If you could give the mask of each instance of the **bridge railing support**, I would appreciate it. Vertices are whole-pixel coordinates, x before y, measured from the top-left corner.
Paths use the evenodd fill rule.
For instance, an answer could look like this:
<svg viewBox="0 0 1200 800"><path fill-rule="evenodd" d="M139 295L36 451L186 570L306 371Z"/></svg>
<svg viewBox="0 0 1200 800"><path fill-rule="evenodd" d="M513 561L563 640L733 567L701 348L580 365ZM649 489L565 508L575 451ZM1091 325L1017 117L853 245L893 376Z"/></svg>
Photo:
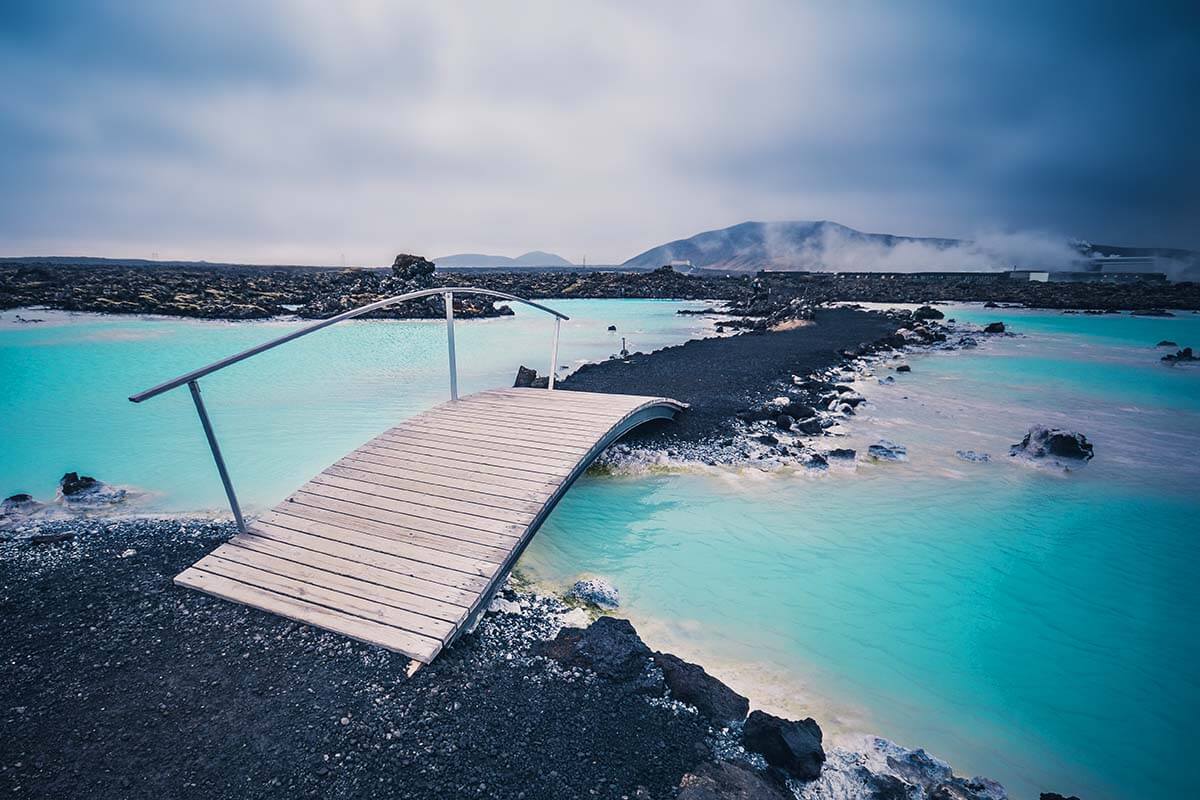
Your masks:
<svg viewBox="0 0 1200 800"><path fill-rule="evenodd" d="M548 387L553 390L561 321L570 318L544 305L507 293L472 287L450 287L412 292L388 298L324 319L182 375L129 397L130 402L138 403L184 385L188 387L239 531L246 532L245 520L200 391L199 379L253 356L337 323L406 301L441 294L444 300L446 317L450 396L452 401L458 401L458 395L453 302L454 293L484 295L521 303L551 314L554 318L553 344Z"/></svg>

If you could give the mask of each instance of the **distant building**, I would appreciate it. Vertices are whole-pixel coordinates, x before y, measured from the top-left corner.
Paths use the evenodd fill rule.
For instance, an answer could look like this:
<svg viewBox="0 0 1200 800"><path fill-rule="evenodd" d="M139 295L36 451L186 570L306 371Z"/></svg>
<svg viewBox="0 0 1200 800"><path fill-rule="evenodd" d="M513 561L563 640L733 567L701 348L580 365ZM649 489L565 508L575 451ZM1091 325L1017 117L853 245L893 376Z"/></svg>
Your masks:
<svg viewBox="0 0 1200 800"><path fill-rule="evenodd" d="M1125 271L1113 271L1089 268L1081 270L1012 270L1006 273L1009 279L1021 281L1056 282L1095 282L1128 283L1142 281L1167 281L1166 274L1161 272ZM1099 259L1106 262L1114 259Z"/></svg>
<svg viewBox="0 0 1200 800"><path fill-rule="evenodd" d="M689 260L673 260L668 263L674 269L692 269L692 262Z"/></svg>

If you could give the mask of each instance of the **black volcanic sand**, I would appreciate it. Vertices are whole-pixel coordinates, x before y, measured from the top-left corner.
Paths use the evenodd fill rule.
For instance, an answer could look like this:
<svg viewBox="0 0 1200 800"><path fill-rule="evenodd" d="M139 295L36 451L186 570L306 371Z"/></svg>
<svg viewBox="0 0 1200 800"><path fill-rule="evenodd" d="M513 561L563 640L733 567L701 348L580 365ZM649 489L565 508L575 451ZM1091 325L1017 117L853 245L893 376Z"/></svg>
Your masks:
<svg viewBox="0 0 1200 800"><path fill-rule="evenodd" d="M59 527L80 532L74 542L39 546L0 540L0 796L46 798L230 798L285 797L510 798L673 797L681 776L708 758L707 727L697 716L649 701L633 688L530 655L529 618L490 613L478 629L408 680L404 657L172 585L171 577L233 534L232 525L198 521L139 520L122 522L68 522Z"/></svg>
<svg viewBox="0 0 1200 800"><path fill-rule="evenodd" d="M673 437L690 442L701 442L728 432L736 413L759 406L778 393L781 380L790 381L791 375L803 376L844 361L843 350L857 351L861 346L894 333L899 323L883 314L849 309L817 310L813 325L785 331L742 334L730 337L693 340L649 354L586 365L555 386L571 390L666 396L689 403L691 407L673 423L645 426L645 432L633 434L639 438Z"/></svg>

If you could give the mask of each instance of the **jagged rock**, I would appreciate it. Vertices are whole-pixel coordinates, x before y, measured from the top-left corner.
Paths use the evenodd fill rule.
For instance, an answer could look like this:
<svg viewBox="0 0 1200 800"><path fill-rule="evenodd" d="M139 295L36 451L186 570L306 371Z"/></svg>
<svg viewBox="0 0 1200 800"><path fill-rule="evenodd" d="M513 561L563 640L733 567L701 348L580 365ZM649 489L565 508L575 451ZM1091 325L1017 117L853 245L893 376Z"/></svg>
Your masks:
<svg viewBox="0 0 1200 800"><path fill-rule="evenodd" d="M1073 795L1067 797L1055 792L1044 792L1040 794L1040 800L1080 800L1080 798Z"/></svg>
<svg viewBox="0 0 1200 800"><path fill-rule="evenodd" d="M568 592L568 596L599 608L609 610L618 608L620 604L620 598L618 590L607 581L597 578L578 580Z"/></svg>
<svg viewBox="0 0 1200 800"><path fill-rule="evenodd" d="M91 476L81 476L74 472L68 472L61 477L59 486L60 490L64 497L68 497L95 490L102 484Z"/></svg>
<svg viewBox="0 0 1200 800"><path fill-rule="evenodd" d="M126 490L114 488L90 476L81 476L74 472L68 472L60 480L59 491L64 501L74 504L86 504L97 505L117 503L125 499Z"/></svg>
<svg viewBox="0 0 1200 800"><path fill-rule="evenodd" d="M1092 459L1094 455L1093 446L1082 433L1036 425L1031 427L1020 443L1011 446L1009 455L1020 456L1032 459L1041 459L1051 456L1085 462Z"/></svg>
<svg viewBox="0 0 1200 800"><path fill-rule="evenodd" d="M958 341L958 346L964 348L974 348L978 346L978 342L974 337L968 336L963 336Z"/></svg>
<svg viewBox="0 0 1200 800"><path fill-rule="evenodd" d="M562 628L555 639L542 645L543 654L567 666L590 669L600 676L615 680L632 680L640 675L651 652L641 640L628 620L602 616L585 629Z"/></svg>
<svg viewBox="0 0 1200 800"><path fill-rule="evenodd" d="M1174 354L1168 354L1163 356L1161 360L1169 363L1188 362L1200 360L1200 358L1194 356L1192 347L1184 347Z"/></svg>
<svg viewBox="0 0 1200 800"><path fill-rule="evenodd" d="M435 270L435 264L420 256L408 254L400 254L395 257L392 267L394 276L403 280L428 283Z"/></svg>
<svg viewBox="0 0 1200 800"><path fill-rule="evenodd" d="M827 457L837 459L854 459L856 456L856 450L849 448L834 448L827 452Z"/></svg>
<svg viewBox="0 0 1200 800"><path fill-rule="evenodd" d="M905 446L897 444L888 440L880 440L880 441L868 447L868 455L872 458L877 460L896 461L907 461L907 451Z"/></svg>
<svg viewBox="0 0 1200 800"><path fill-rule="evenodd" d="M783 430L791 430L795 421L794 418L787 414L780 414L775 420L777 427Z"/></svg>
<svg viewBox="0 0 1200 800"><path fill-rule="evenodd" d="M617 330L617 326L615 325L608 325L607 330L611 332L615 332Z"/></svg>
<svg viewBox="0 0 1200 800"><path fill-rule="evenodd" d="M1178 344L1176 342L1169 340L1163 340L1157 343L1156 347L1178 347Z"/></svg>
<svg viewBox="0 0 1200 800"><path fill-rule="evenodd" d="M945 315L940 311L927 305L920 307L913 312L913 318L920 321L931 320L938 320L943 319Z"/></svg>
<svg viewBox="0 0 1200 800"><path fill-rule="evenodd" d="M817 723L810 718L799 721L789 721L756 709L749 716L743 729L742 738L743 745L747 750L761 754L771 766L779 768L792 777L802 781L811 781L819 776L825 755L822 745L822 732Z"/></svg>
<svg viewBox="0 0 1200 800"><path fill-rule="evenodd" d="M522 365L519 366L513 386L515 388L531 388L538 379L538 372L535 370Z"/></svg>
<svg viewBox="0 0 1200 800"><path fill-rule="evenodd" d="M906 373L911 372L911 366L906 364L896 366L896 372Z"/></svg>
<svg viewBox="0 0 1200 800"><path fill-rule="evenodd" d="M764 444L771 445L775 445L779 443L778 438L771 434L763 434L757 437L760 442Z"/></svg>
<svg viewBox="0 0 1200 800"><path fill-rule="evenodd" d="M717 679L711 676L700 666L683 660L671 654L654 652L652 658L662 670L667 685L675 699L695 707L704 716L717 725L722 726L741 721L746 718L749 708L748 699L734 691Z"/></svg>
<svg viewBox="0 0 1200 800"><path fill-rule="evenodd" d="M825 456L818 453L814 453L809 456L807 464L808 467L819 469L824 468L828 466L828 460Z"/></svg>
<svg viewBox="0 0 1200 800"><path fill-rule="evenodd" d="M1006 331L1005 324L1002 322L994 322L984 326L983 332L987 334L994 334L1003 333Z"/></svg>
<svg viewBox="0 0 1200 800"><path fill-rule="evenodd" d="M703 763L692 772L683 776L676 800L792 800L792 795L760 773L743 765L724 761Z"/></svg>
<svg viewBox="0 0 1200 800"><path fill-rule="evenodd" d="M22 514L37 510L37 509L43 506L30 495L26 493L19 493L11 496L0 502L0 513L8 514L16 512Z"/></svg>

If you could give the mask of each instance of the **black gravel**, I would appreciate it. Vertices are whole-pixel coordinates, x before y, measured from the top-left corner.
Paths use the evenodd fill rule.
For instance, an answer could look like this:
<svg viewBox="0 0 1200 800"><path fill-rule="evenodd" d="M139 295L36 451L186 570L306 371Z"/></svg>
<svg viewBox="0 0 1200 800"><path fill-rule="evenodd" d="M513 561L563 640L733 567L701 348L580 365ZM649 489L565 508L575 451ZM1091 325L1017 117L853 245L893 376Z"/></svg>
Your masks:
<svg viewBox="0 0 1200 800"><path fill-rule="evenodd" d="M693 340L649 354L636 354L624 360L613 360L584 366L556 386L571 390L668 396L688 403L692 406L673 423L645 427L636 434L643 440L663 436L691 442L702 442L729 431L737 412L760 406L778 392L781 380L790 382L792 375L804 376L844 361L843 350L857 351L861 346L894 333L899 323L882 314L849 309L817 310L813 325L786 331L742 334L730 337Z"/></svg>
<svg viewBox="0 0 1200 800"><path fill-rule="evenodd" d="M510 798L673 797L681 777L708 757L707 727L696 715L602 678L529 654L551 617L489 614L478 628L409 680L404 657L172 585L171 577L233 533L231 525L204 521L134 520L117 522L70 522L42 525L42 532L75 531L74 541L39 546L12 539L0 543L0 796L48 798L222 798L285 797Z"/></svg>

